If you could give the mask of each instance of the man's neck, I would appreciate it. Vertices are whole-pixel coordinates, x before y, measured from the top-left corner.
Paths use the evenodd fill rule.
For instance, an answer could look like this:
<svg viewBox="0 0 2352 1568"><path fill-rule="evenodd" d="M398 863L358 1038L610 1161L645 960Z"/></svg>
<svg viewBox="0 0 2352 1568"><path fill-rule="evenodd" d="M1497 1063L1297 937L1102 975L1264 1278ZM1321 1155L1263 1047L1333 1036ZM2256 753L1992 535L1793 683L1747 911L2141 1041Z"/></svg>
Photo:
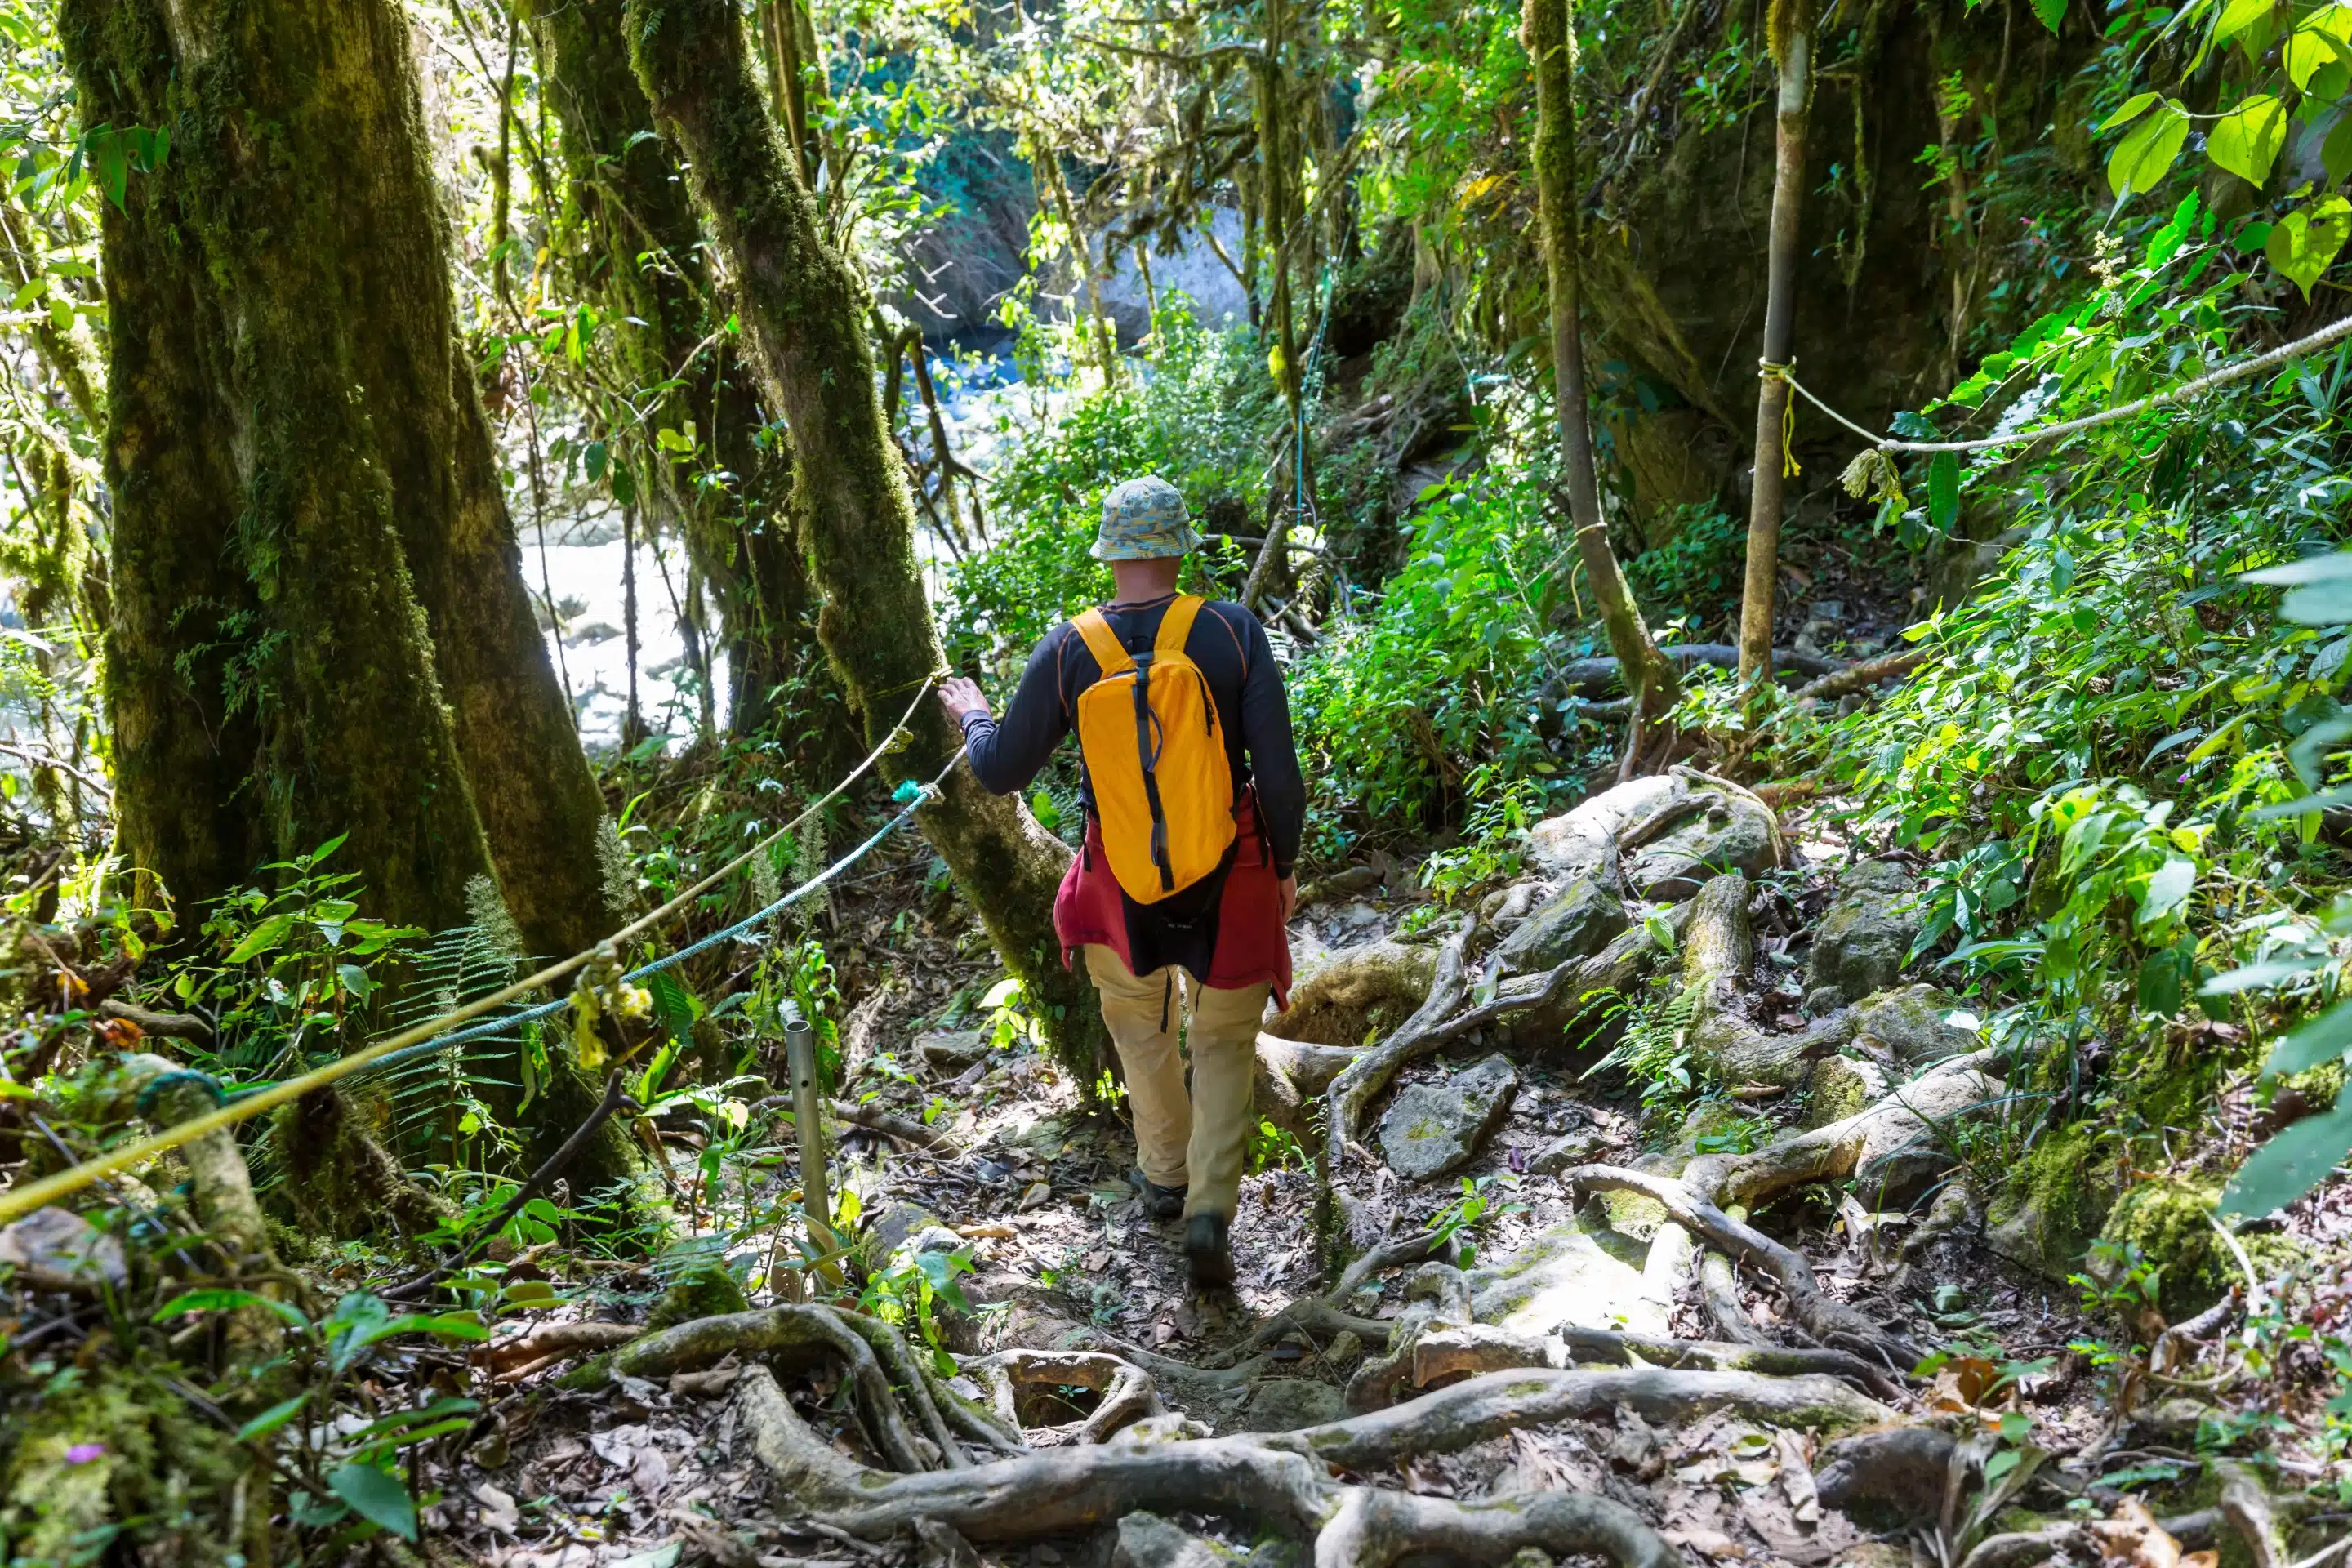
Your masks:
<svg viewBox="0 0 2352 1568"><path fill-rule="evenodd" d="M1176 592L1181 563L1181 556L1137 561L1117 561L1109 563L1117 587L1112 604L1141 604L1171 595Z"/></svg>

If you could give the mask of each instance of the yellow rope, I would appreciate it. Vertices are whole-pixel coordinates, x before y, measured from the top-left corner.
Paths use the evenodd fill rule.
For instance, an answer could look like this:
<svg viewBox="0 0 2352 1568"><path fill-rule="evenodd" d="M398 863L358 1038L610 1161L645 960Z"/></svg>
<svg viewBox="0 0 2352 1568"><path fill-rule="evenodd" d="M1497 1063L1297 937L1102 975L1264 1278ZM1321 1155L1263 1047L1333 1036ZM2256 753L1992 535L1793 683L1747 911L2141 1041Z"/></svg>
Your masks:
<svg viewBox="0 0 2352 1568"><path fill-rule="evenodd" d="M1793 454L1794 397L1784 395L1781 424L1783 478L1794 478L1801 475L1801 468ZM1759 377L1765 381L1779 381L1792 390L1801 390L1793 376L1795 359L1793 355L1788 363L1776 363L1759 358Z"/></svg>
<svg viewBox="0 0 2352 1568"><path fill-rule="evenodd" d="M900 742L919 704L943 671L928 676L901 721L854 771L793 820L656 910L594 945L500 990L397 1033L305 1074L119 1147L73 1167L0 1194L0 1226L5 1226L108 1176L121 1173L209 1133L232 1127L352 1074L396 1050L427 1040L453 1026L476 1018L559 981L597 960L616 954L626 942L669 920L836 798Z"/></svg>

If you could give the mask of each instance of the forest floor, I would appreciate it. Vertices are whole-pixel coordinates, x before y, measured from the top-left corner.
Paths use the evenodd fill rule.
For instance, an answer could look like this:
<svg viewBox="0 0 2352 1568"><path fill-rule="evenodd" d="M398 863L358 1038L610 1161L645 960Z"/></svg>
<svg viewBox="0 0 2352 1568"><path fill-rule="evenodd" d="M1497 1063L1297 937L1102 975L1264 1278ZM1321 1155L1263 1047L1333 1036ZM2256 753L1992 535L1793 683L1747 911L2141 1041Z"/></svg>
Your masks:
<svg viewBox="0 0 2352 1568"><path fill-rule="evenodd" d="M1128 1180L1134 1145L1116 1106L1089 1108L1067 1076L1022 1035L993 1043L969 1002L995 973L984 951L950 925L897 916L919 902L919 857L845 893L831 916L849 1005L843 1098L922 1122L939 1145L841 1125L835 1186L857 1194L868 1269L948 1249L969 1256L968 1311L937 1306L949 1390L1012 1419L1026 1450L1175 1454L1187 1438L1301 1431L1349 1485L1478 1507L1541 1494L1615 1499L1691 1562L2004 1568L2055 1560L2173 1568L2184 1549L2281 1568L2347 1523L2284 1493L2322 1472L2310 1400L2231 1351L2243 1286L2148 1350L2125 1347L2076 1287L2008 1261L1983 1244L1983 1194L1943 1168L1880 1213L1842 1192L1833 1168L1759 1197L1759 1228L1802 1260L1808 1280L1753 1251L1729 1278L1698 1264L1661 1203L1593 1184L1596 1169L1673 1178L1706 1162L1752 1168L1805 1137L1807 1094L1732 1081L1689 1120L1644 1112L1636 1078L1595 1068L1602 1049L1521 1048L1501 1018L1397 1066L1391 1087L1437 1090L1500 1050L1517 1084L1442 1179L1410 1182L1364 1149L1340 1162L1346 1233L1371 1261L1328 1289L1311 1151L1269 1129L1234 1226L1237 1287L1206 1295L1186 1285L1173 1226L1147 1221ZM559 1322L641 1323L662 1292L649 1269L580 1263L552 1247L533 1253L566 1299L475 1352L485 1414L425 1461L426 1549L435 1559L556 1568L948 1562L1207 1568L1219 1562L1304 1563L1297 1532L1237 1526L1231 1501L1160 1479L1156 1514L1071 1472L1008 1471L998 1494L945 1497L914 1532L864 1530L790 1479L824 1467L778 1437L769 1389L874 1493L894 1464L880 1415L839 1357L766 1357L743 1323L654 1367L530 1357ZM1747 1029L1805 1031L1801 974L1841 869L1871 854L1834 800L1789 812L1780 868L1758 879ZM1349 958L1464 935L1462 915L1435 918L1409 866L1381 857L1324 882L1293 927L1307 1001L1331 1013L1312 977ZM2352 1189L2336 1183L2289 1212L2285 1229L2316 1264L2268 1311L2325 1323L2352 1297ZM797 1181L784 1134L746 1167L746 1202L783 1195ZM2221 1458L2213 1429L2274 1427L2260 1479ZM1447 1542L1425 1520L1357 1562ZM1514 1368L1576 1368L1542 1385L1506 1393ZM960 1458L984 1466L1012 1449L959 1436ZM1499 1403L1495 1418L1457 1422L1444 1400ZM1677 922L1688 962L1708 912ZM1018 1351L1076 1356L1022 1368Z"/></svg>

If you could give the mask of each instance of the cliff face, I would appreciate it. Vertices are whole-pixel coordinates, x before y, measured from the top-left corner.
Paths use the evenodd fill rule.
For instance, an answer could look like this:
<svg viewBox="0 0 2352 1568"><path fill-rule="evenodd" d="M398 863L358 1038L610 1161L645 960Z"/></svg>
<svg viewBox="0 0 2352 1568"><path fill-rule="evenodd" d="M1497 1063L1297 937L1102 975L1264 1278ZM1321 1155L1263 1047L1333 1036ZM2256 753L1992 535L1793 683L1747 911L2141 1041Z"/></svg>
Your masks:
<svg viewBox="0 0 2352 1568"><path fill-rule="evenodd" d="M1802 283L1796 312L1800 379L1859 422L1879 429L1895 409L1918 406L1956 380L1959 370L2069 291L2088 246L2043 214L2078 210L2099 174L2069 81L2095 46L2088 16L2073 12L2055 37L2017 0L2005 6L1875 2L1856 19L1850 5L1825 29L1811 117ZM1771 198L1774 129L1766 68L1748 71L1745 111L1723 111L1691 85L1753 19L1727 5L1691 23L1652 106L1596 104L1599 214L1587 229L1591 304L1603 344L1643 382L1642 411L1616 421L1612 433L1644 512L1662 503L1704 500L1740 487L1748 455L1765 289L1764 240ZM1853 440L1801 401L1796 444L1843 454Z"/></svg>

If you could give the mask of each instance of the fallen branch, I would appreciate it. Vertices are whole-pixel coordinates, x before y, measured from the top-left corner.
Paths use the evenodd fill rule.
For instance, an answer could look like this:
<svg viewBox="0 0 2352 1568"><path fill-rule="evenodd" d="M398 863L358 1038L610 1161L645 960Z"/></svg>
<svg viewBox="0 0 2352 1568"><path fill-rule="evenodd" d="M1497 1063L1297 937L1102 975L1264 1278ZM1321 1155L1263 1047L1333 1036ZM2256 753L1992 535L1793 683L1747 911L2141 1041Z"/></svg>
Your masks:
<svg viewBox="0 0 2352 1568"><path fill-rule="evenodd" d="M946 1132L873 1107L837 1100L828 1101L828 1110L840 1121L948 1157L961 1152L959 1146Z"/></svg>
<svg viewBox="0 0 2352 1568"><path fill-rule="evenodd" d="M1619 660L1614 656L1574 660L1564 665L1546 689L1563 689L1569 693L1595 697L1604 696L1620 684ZM1711 643L1666 646L1657 650L1675 663L1678 674L1702 665L1737 668L1739 652L1734 645ZM1842 660L1776 648L1770 657L1775 676L1790 674L1810 677L1830 677L1848 668Z"/></svg>
<svg viewBox="0 0 2352 1568"><path fill-rule="evenodd" d="M1832 699L1871 688L1882 680L1907 674L1927 659L1928 649L1914 648L1861 661L1823 676L1798 689L1792 695L1795 700ZM1775 652L1775 665L1779 664L1781 656Z"/></svg>
<svg viewBox="0 0 2352 1568"><path fill-rule="evenodd" d="M109 998L100 1004L97 1010L101 1017L127 1021L136 1025L144 1036L209 1041L215 1031L209 1022L195 1015L163 1012L115 998Z"/></svg>
<svg viewBox="0 0 2352 1568"><path fill-rule="evenodd" d="M498 1381L513 1382L571 1356L614 1349L646 1334L645 1326L604 1321L578 1321L545 1325L520 1336L482 1347L474 1357Z"/></svg>

